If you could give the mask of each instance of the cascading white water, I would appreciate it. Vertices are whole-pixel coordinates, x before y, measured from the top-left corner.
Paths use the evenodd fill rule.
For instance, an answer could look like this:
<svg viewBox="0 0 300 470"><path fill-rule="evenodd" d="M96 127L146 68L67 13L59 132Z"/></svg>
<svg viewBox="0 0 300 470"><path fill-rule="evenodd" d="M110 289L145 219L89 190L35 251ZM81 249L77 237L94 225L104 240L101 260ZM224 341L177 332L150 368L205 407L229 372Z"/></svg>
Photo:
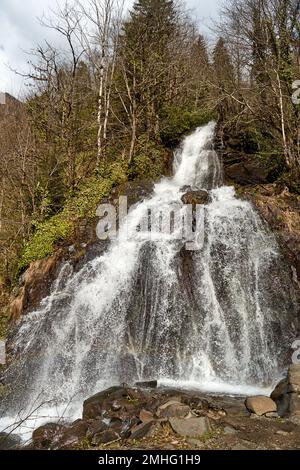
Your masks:
<svg viewBox="0 0 300 470"><path fill-rule="evenodd" d="M259 388L264 392L282 373L293 334L293 299L289 284L289 276L281 259L275 239L249 203L236 198L233 187L222 186L222 169L213 145L215 123L209 123L184 139L174 158L174 178L164 178L155 186L153 194L130 211L126 223L106 252L88 263L76 274L68 263L63 266L50 296L43 301L40 308L25 317L14 340L14 347L22 359L7 372L13 383L15 400L10 406L10 415L16 414L22 408L25 413L40 403L65 407L65 403L77 402L110 385L124 382L131 383L137 380L156 378L163 384L232 393L252 393ZM202 207L203 241L196 251L186 251L179 237L158 232L144 232L141 227L146 214L159 214L175 203L182 205L183 186L209 190L209 202Z"/></svg>

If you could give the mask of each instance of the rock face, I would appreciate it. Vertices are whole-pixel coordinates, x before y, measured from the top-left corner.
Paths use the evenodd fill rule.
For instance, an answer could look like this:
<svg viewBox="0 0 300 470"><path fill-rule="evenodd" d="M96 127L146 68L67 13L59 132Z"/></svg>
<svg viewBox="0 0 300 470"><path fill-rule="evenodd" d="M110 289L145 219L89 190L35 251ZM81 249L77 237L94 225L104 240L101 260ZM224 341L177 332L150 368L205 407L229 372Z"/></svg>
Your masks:
<svg viewBox="0 0 300 470"><path fill-rule="evenodd" d="M187 204L192 205L195 211L196 205L200 205L207 204L207 203L209 199L209 195L207 191L199 190L190 190L184 194L181 199L184 204L189 205Z"/></svg>
<svg viewBox="0 0 300 470"><path fill-rule="evenodd" d="M182 436L187 437L195 438L200 437L207 433L211 431L211 428L209 420L207 417L197 417L193 418L184 419L180 418L170 418L169 421L172 428L176 433Z"/></svg>
<svg viewBox="0 0 300 470"><path fill-rule="evenodd" d="M21 287L18 295L12 303L10 307L10 317L11 321L16 322L20 319L21 315L29 309L33 309L37 307L42 299L49 294L49 290L54 279L57 273L57 269L61 253L57 252L56 254L46 259L40 260L33 262L21 278Z"/></svg>
<svg viewBox="0 0 300 470"><path fill-rule="evenodd" d="M296 417L296 421L300 422L300 364L292 364L289 369L288 376L288 392L290 396L289 409L289 413L291 417Z"/></svg>
<svg viewBox="0 0 300 470"><path fill-rule="evenodd" d="M240 153L229 152L224 154L224 159L225 177L227 181L232 183L236 183L240 185L252 185L263 184L268 181L269 171L262 163L250 156Z"/></svg>
<svg viewBox="0 0 300 470"><path fill-rule="evenodd" d="M300 393L300 364L293 364L289 366L288 376L289 390L287 390L291 393Z"/></svg>
<svg viewBox="0 0 300 470"><path fill-rule="evenodd" d="M276 403L279 416L284 416L288 412L289 406L288 384L288 382L287 378L282 380L277 384L277 385L272 393L271 392L270 398Z"/></svg>
<svg viewBox="0 0 300 470"><path fill-rule="evenodd" d="M276 404L272 399L265 396L256 396L252 397L248 397L245 401L246 408L251 412L259 416L265 415L266 413L275 412L277 411L277 407Z"/></svg>
<svg viewBox="0 0 300 470"><path fill-rule="evenodd" d="M288 416L296 421L300 423L300 364L291 364L288 371L287 378L282 380L275 388L270 397L277 403L278 408L278 412L280 416Z"/></svg>

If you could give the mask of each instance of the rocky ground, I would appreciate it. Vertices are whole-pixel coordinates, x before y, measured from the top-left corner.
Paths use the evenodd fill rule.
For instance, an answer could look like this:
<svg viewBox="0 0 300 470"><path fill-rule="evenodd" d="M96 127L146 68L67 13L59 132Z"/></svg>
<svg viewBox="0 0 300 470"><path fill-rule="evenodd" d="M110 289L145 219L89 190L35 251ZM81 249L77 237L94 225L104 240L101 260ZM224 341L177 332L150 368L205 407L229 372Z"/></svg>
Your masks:
<svg viewBox="0 0 300 470"><path fill-rule="evenodd" d="M26 448L44 450L71 449L76 450L119 449L126 450L138 449L142 450L161 449L186 449L259 450L300 449L300 365L291 365L286 379L280 382L270 397L263 396L249 397L233 397L204 394L199 392L159 389L155 388L156 382L139 384L132 388L125 385L110 388L91 397L84 402L82 418L71 424L61 422L44 424L33 432L32 441ZM20 447L16 436L1 434L0 445L3 449Z"/></svg>

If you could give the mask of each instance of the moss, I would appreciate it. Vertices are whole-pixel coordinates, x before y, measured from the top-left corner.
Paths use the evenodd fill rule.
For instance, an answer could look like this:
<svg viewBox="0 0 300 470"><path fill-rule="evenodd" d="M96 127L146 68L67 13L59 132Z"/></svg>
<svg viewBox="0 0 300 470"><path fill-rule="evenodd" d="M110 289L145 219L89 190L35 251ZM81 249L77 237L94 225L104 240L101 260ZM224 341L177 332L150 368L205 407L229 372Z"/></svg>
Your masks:
<svg viewBox="0 0 300 470"><path fill-rule="evenodd" d="M272 182L276 181L285 172L286 168L284 157L281 151L278 151L271 149L265 150L255 154L254 157L264 164L264 165L268 170L268 181Z"/></svg>
<svg viewBox="0 0 300 470"><path fill-rule="evenodd" d="M8 309L3 309L5 310L0 311L0 340L3 339L5 339L7 333L8 319Z"/></svg>
<svg viewBox="0 0 300 470"><path fill-rule="evenodd" d="M161 133L161 137L163 144L169 147L174 147L178 145L183 135L198 127L208 123L210 121L216 119L216 117L212 112L205 110L192 110L188 111L180 108L174 108L170 107L165 113L164 120L166 123L162 132Z"/></svg>
<svg viewBox="0 0 300 470"><path fill-rule="evenodd" d="M24 268L28 266L33 261L44 258L52 254L54 249L55 244L71 235L72 231L72 224L69 220L65 219L64 211L56 215L45 222L38 225L35 233L25 246L21 259L19 267Z"/></svg>
<svg viewBox="0 0 300 470"><path fill-rule="evenodd" d="M6 337L7 331L8 322L9 314L9 309L7 305L9 304L9 287L4 283L2 278L0 276L0 339L4 339Z"/></svg>
<svg viewBox="0 0 300 470"><path fill-rule="evenodd" d="M209 440L212 439L216 438L218 436L218 432L215 430L211 430L213 431L208 431L201 436L200 435L199 440L205 443Z"/></svg>
<svg viewBox="0 0 300 470"><path fill-rule="evenodd" d="M25 245L19 265L19 271L23 270L33 261L44 258L53 254L58 244L68 239L72 236L76 225L79 220L85 218L91 218L95 217L97 207L102 198L108 196L113 186L123 181L125 176L120 170L113 166L110 170L110 176L106 178L94 176L86 180L84 184L78 189L76 194L71 197L66 201L64 209L59 213L35 227L35 232Z"/></svg>

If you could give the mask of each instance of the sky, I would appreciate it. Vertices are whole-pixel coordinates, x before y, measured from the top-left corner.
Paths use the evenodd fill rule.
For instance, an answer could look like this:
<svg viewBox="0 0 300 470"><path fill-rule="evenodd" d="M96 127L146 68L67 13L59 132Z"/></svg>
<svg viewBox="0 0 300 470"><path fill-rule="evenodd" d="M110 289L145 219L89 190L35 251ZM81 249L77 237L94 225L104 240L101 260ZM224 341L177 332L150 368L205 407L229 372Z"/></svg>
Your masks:
<svg viewBox="0 0 300 470"><path fill-rule="evenodd" d="M38 20L45 14L49 15L49 8L55 9L57 4L64 4L64 0L0 0L0 92L8 92L17 97L22 97L26 90L24 79L12 71L11 69L24 73L28 70L28 62L30 58L28 52L33 49L38 44L42 44L44 39L53 40L53 32L43 27ZM207 32L211 18L216 17L218 8L219 0L186 0L187 7L192 9L192 13L199 23L200 29L203 33ZM125 0L128 7L132 6L133 0Z"/></svg>

